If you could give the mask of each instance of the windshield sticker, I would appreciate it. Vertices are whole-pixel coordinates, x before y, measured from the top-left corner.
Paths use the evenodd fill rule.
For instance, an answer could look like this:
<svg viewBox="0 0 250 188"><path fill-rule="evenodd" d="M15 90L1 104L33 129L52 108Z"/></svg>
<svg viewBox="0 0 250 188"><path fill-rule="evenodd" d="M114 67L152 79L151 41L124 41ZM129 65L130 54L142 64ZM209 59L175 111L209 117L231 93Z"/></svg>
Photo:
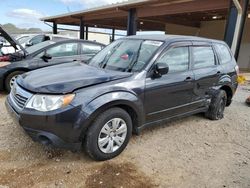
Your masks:
<svg viewBox="0 0 250 188"><path fill-rule="evenodd" d="M144 42L144 44L156 46L158 47L162 45L163 43L164 42L156 41L148 41L148 40Z"/></svg>

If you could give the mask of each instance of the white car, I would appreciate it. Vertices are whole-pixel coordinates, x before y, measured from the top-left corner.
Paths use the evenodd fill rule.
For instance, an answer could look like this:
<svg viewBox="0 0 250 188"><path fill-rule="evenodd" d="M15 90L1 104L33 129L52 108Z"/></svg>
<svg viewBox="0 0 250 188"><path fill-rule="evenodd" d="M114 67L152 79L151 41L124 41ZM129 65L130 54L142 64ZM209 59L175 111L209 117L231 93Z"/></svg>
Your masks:
<svg viewBox="0 0 250 188"><path fill-rule="evenodd" d="M47 34L32 34L26 35L26 34L24 35L20 35L16 37L15 38L22 47L25 48L32 46L45 41L50 40L57 42L58 41L66 39L75 39L73 38L61 35ZM2 46L3 46L1 50L3 54L10 54L14 53L19 50L20 50L19 46L18 49L13 48L8 42L2 42Z"/></svg>

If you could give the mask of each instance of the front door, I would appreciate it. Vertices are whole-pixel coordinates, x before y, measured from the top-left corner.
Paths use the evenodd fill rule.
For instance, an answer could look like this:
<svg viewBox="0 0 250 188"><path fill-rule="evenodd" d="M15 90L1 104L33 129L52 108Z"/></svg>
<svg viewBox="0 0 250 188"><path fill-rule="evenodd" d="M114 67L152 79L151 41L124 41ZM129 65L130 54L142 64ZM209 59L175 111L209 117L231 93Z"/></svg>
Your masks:
<svg viewBox="0 0 250 188"><path fill-rule="evenodd" d="M52 57L53 58L46 60L49 62L46 62L42 60L40 62L39 67L43 67L55 65L65 63L76 61L78 61L81 59L79 51L79 44L77 43L64 43L52 47L46 50L43 54L46 54Z"/></svg>
<svg viewBox="0 0 250 188"><path fill-rule="evenodd" d="M194 79L194 75L190 68L190 55L189 50L190 43L182 44L175 45L169 48L164 52L162 54L155 63L166 63L169 67L169 72L165 75L159 78L154 78L150 77L146 79L145 98L146 123L149 123L158 120L176 116L177 114L181 114L186 112L190 110L190 105L192 102L193 97Z"/></svg>

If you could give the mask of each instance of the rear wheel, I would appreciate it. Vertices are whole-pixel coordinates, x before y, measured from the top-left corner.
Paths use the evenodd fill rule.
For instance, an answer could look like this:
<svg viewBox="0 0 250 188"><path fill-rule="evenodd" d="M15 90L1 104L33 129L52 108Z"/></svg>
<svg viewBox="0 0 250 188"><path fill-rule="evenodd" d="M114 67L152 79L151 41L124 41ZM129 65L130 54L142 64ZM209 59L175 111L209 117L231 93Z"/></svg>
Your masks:
<svg viewBox="0 0 250 188"><path fill-rule="evenodd" d="M224 112L227 102L227 96L225 91L223 90L217 90L213 92L212 97L211 103L208 110L205 115L210 119L213 120L218 120L223 118L224 116Z"/></svg>
<svg viewBox="0 0 250 188"><path fill-rule="evenodd" d="M86 136L84 146L85 144L85 149L89 156L96 160L102 161L103 160L107 160L115 157L123 151L127 145L132 134L132 122L131 118L128 113L124 110L120 108L113 108L104 112L98 116L89 129Z"/></svg>
<svg viewBox="0 0 250 188"><path fill-rule="evenodd" d="M26 72L23 71L16 71L11 73L6 77L5 82L5 88L8 93L10 92L12 87L13 87L13 85L15 82L17 77L22 74Z"/></svg>

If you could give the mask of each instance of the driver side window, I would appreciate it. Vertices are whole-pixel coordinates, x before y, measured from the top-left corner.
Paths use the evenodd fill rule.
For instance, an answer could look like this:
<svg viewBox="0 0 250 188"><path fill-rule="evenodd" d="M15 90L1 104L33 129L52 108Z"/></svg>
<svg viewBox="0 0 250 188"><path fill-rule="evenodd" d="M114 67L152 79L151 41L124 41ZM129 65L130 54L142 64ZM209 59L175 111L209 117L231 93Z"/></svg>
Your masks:
<svg viewBox="0 0 250 188"><path fill-rule="evenodd" d="M46 53L53 57L57 57L70 56L78 55L78 43L64 43L66 44L61 44L57 46L51 48L46 51Z"/></svg>
<svg viewBox="0 0 250 188"><path fill-rule="evenodd" d="M189 47L176 47L168 50L155 62L158 63L164 63L168 65L169 69L169 73L173 73L187 71L189 67Z"/></svg>

